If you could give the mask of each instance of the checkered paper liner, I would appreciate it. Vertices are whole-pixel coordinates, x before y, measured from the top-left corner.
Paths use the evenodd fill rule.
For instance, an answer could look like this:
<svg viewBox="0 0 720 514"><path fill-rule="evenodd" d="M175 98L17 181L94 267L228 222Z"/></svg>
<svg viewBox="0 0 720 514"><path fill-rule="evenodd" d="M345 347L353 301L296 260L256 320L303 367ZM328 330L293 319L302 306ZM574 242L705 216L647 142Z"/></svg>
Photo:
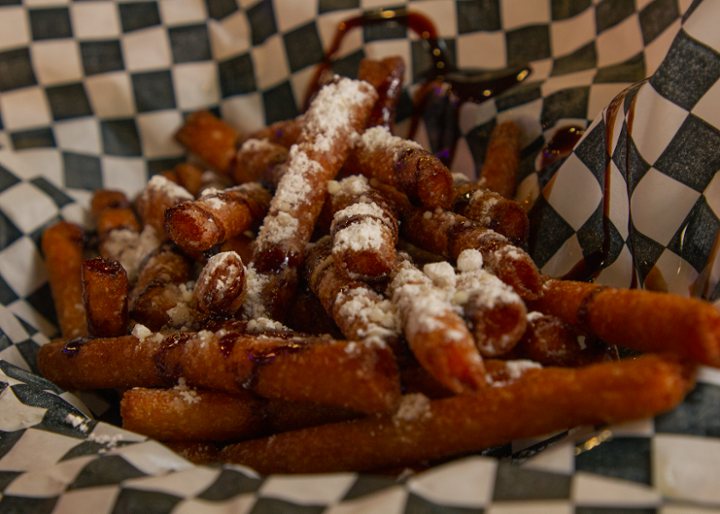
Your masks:
<svg viewBox="0 0 720 514"><path fill-rule="evenodd" d="M101 187L119 189L134 197L150 176L185 159L171 136L189 112L208 107L243 133L297 114L311 76L340 21L373 8L405 5L432 18L459 68L497 68L530 62L534 73L518 88L480 105L465 105L459 120L462 135L452 169L472 175L483 159L489 133L496 124L511 118L523 127L524 139L519 192L533 198L531 254L546 275L561 275L602 246L605 232L610 234L610 251L597 281L612 285L654 285L682 295L720 296L717 234L720 228L719 127L720 38L713 22L720 19L720 5L712 1L654 0L430 0L383 2L368 0L176 0L139 2L43 0L0 0L0 343L0 512L449 512L711 512L720 508L716 477L720 475L720 373L703 368L697 387L676 410L653 419L614 427L579 428L535 440L519 441L419 473L394 477L347 473L329 475L261 477L244 467L195 467L155 442L98 420L105 406L101 397L75 398L37 375L36 350L57 332L38 240L44 228L60 218L84 224L91 191ZM402 55L408 66L398 129L407 128L411 97L430 61L421 41L403 27L387 24L350 32L333 67L338 73L354 76L361 58ZM585 136L565 162L539 174L537 153L557 129L567 125L587 127ZM614 116L605 109L616 96L620 107Z"/></svg>

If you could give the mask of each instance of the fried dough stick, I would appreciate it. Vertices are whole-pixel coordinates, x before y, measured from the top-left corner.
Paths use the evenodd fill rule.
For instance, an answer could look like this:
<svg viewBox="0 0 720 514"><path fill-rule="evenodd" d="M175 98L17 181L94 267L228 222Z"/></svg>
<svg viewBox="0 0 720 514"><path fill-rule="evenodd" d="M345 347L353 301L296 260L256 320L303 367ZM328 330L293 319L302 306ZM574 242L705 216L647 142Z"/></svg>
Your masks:
<svg viewBox="0 0 720 514"><path fill-rule="evenodd" d="M268 294L262 295L266 310L274 316L280 316L292 297L297 286L298 270L302 263L306 244L310 239L327 194L327 181L334 178L349 153L353 136L363 130L368 116L377 98L375 90L365 82L341 78L335 83L327 85L320 91L303 117L303 127L297 143L291 148L286 171L280 180L276 192L271 201L269 210L258 233L256 258L254 264L258 273L265 275Z"/></svg>
<svg viewBox="0 0 720 514"><path fill-rule="evenodd" d="M511 121L507 121L496 126L491 134L485 160L481 169L478 182L480 186L492 191L496 192L505 198L510 199L514 197L517 184L521 146L521 131L518 125Z"/></svg>
<svg viewBox="0 0 720 514"><path fill-rule="evenodd" d="M413 265L406 256L401 255L386 292L396 306L407 342L415 358L436 380L456 394L467 394L481 390L487 386L484 365L473 338L464 321L454 310L452 306L435 287L430 279Z"/></svg>
<svg viewBox="0 0 720 514"><path fill-rule="evenodd" d="M285 162L288 157L288 149L281 145L271 142L267 139L248 139L239 147L235 164L232 175L236 183L240 184L248 182L260 181L266 184L273 184L274 180L272 176L272 171L274 167Z"/></svg>
<svg viewBox="0 0 720 514"><path fill-rule="evenodd" d="M88 332L85 311L83 306L82 283L82 270L84 258L85 235L83 229L79 226L65 221L61 221L45 230L43 234L41 244L47 269L49 283L57 315L60 330L64 338L72 338L86 336Z"/></svg>
<svg viewBox="0 0 720 514"><path fill-rule="evenodd" d="M112 231L117 230L128 230L136 233L140 232L140 225L131 206L124 193L120 191L114 191L102 189L95 191L91 200L91 215L96 227L98 235L98 249L100 254L104 257L110 257L104 247Z"/></svg>
<svg viewBox="0 0 720 514"><path fill-rule="evenodd" d="M458 273L457 275L450 264L446 262L427 264L423 269L439 287L449 287L453 294L452 303L461 307L463 315L474 338L479 351L483 357L494 357L505 354L515 346L525 333L527 311L524 303L518 294L494 275L482 269L483 261L480 251L470 249L462 251L457 260Z"/></svg>
<svg viewBox="0 0 720 514"><path fill-rule="evenodd" d="M186 258L175 251L168 245L164 245L155 250L147 257L140 270L137 282L131 292L129 300L129 309L131 318L152 330L158 330L172 322L172 318L168 310L175 308L183 296L179 286L190 279L190 267Z"/></svg>
<svg viewBox="0 0 720 514"><path fill-rule="evenodd" d="M124 428L162 441L237 441L324 424L356 419L362 415L350 410L311 403L264 399L247 392L230 393L177 386L172 389L133 388L124 393L121 404L121 412Z"/></svg>
<svg viewBox="0 0 720 514"><path fill-rule="evenodd" d="M510 353L511 358L526 358L548 366L556 366L577 367L607 360L619 360L617 349L595 338L589 337L582 338L574 327L554 316L544 315L536 311L528 314L527 323L527 329L522 338Z"/></svg>
<svg viewBox="0 0 720 514"><path fill-rule="evenodd" d="M270 201L270 193L258 183L249 183L222 190L207 189L199 199L181 203L170 208L164 214L164 226L170 238L191 256L197 256L230 238L241 234L266 215Z"/></svg>
<svg viewBox="0 0 720 514"><path fill-rule="evenodd" d="M385 280L396 265L396 247L399 232L397 215L389 201L378 191L370 187L366 178L360 174L343 179L339 182L328 182L328 189L331 195L331 209L333 216L331 231L333 242L332 252L335 265L339 273L349 278L372 283Z"/></svg>
<svg viewBox="0 0 720 514"><path fill-rule="evenodd" d="M712 367L720 367L720 312L711 304L702 300L642 290L625 290L587 283L549 279L545 282L540 299L528 305L531 309L556 316L587 334L595 336L608 343L648 352L668 352Z"/></svg>
<svg viewBox="0 0 720 514"><path fill-rule="evenodd" d="M280 145L288 149L298 141L302 128L302 115L293 119L279 121L242 137L239 142L240 146L248 140L251 139L263 140L267 139L271 143Z"/></svg>
<svg viewBox="0 0 720 514"><path fill-rule="evenodd" d="M169 238L165 228L165 211L175 205L188 201L194 200L194 196L181 186L160 175L155 175L148 182L136 201L136 206L143 226L150 225L155 229L158 236L162 242L167 242Z"/></svg>
<svg viewBox="0 0 720 514"><path fill-rule="evenodd" d="M367 340L390 346L397 355L401 353L400 347L401 331L397 314L391 302L385 297L361 282L352 280L340 274L333 264L332 243L329 237L325 237L309 248L305 262L305 274L311 289L320 300L325 310L333 319L348 340Z"/></svg>
<svg viewBox="0 0 720 514"><path fill-rule="evenodd" d="M384 127L379 126L367 129L355 144L344 166L343 175L363 174L369 179L375 178L381 183L405 192L413 204L433 208L451 208L454 197L454 191L452 174L440 161L416 143L393 135Z"/></svg>
<svg viewBox="0 0 720 514"><path fill-rule="evenodd" d="M222 173L229 173L235 158L236 142L240 136L233 128L210 112L205 110L201 110L190 114L175 135L175 139L188 151L198 156L213 169Z"/></svg>
<svg viewBox="0 0 720 514"><path fill-rule="evenodd" d="M484 266L512 288L525 300L538 298L542 285L542 278L530 256L520 248L513 245L503 236L464 217L449 211L427 211L406 206L397 210L401 213L401 234L411 243L425 250L442 255L451 260L456 260L462 251L469 249L479 250L483 256Z"/></svg>
<svg viewBox="0 0 720 514"><path fill-rule="evenodd" d="M204 182L203 177L205 170L196 164L190 163L178 163L173 169L162 172L161 175L184 188L195 198L201 191Z"/></svg>
<svg viewBox="0 0 720 514"><path fill-rule="evenodd" d="M102 337L113 337L128 334L128 281L127 274L121 264L116 261L100 257L84 261L82 272L83 296L83 304L85 308L89 336Z"/></svg>
<svg viewBox="0 0 720 514"><path fill-rule="evenodd" d="M455 174L454 178L455 188L455 196L452 211L493 230L506 237L514 244L519 246L525 243L529 234L529 220L521 205L513 200L505 198L498 193L486 189Z"/></svg>
<svg viewBox="0 0 720 514"><path fill-rule="evenodd" d="M406 411L401 407L394 415L386 414L344 423L326 425L226 446L220 453L221 461L249 466L260 473L309 473L370 470L413 463L488 448L514 440L535 436L574 426L613 423L652 416L670 409L681 402L693 382L688 367L665 357L654 355L634 360L598 364L579 369L553 368L528 370L520 379L505 387L489 388L480 393L430 401L417 399Z"/></svg>
<svg viewBox="0 0 720 514"><path fill-rule="evenodd" d="M239 255L233 251L217 253L209 259L198 277L193 293L192 306L207 315L224 316L232 316L241 306L245 295L246 275L245 267Z"/></svg>
<svg viewBox="0 0 720 514"><path fill-rule="evenodd" d="M389 57L379 61L366 58L361 61L358 70L358 79L368 81L377 91L379 96L368 121L368 128L380 125L386 127L392 133L394 129L395 115L402 88L405 66L403 59L399 57Z"/></svg>
<svg viewBox="0 0 720 514"><path fill-rule="evenodd" d="M233 393L249 390L263 397L312 402L349 408L361 412L384 412L393 409L400 397L398 370L392 352L377 345L320 338L285 338L246 335L240 332L177 332L171 335L156 335L142 341L134 336L95 339L84 342L61 340L43 346L38 357L42 374L60 387L67 389L154 387L173 385L182 377L188 385Z"/></svg>

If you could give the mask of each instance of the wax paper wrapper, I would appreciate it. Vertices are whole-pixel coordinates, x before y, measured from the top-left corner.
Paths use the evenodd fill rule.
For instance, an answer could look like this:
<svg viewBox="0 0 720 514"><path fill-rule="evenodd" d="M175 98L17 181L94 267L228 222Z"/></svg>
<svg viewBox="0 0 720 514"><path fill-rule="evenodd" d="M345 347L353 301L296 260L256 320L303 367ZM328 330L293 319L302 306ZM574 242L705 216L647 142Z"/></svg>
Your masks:
<svg viewBox="0 0 720 514"><path fill-rule="evenodd" d="M103 421L112 410L101 396L84 396L82 401L41 378L37 373L36 350L57 333L39 242L43 229L60 218L84 224L90 192L100 187L119 189L134 197L150 176L185 159L172 135L188 112L208 107L243 133L297 114L312 74L340 21L370 9L406 6L433 19L458 67L496 69L529 62L533 73L518 87L481 104L464 105L458 121L461 135L452 169L472 176L483 160L490 130L508 118L521 124L524 136L518 199L532 201L530 251L544 274L566 276L584 261L596 281L623 287L644 287L715 300L718 296L718 236L720 205L720 83L720 4L714 1L636 0L440 0L383 2L372 0L213 0L125 1L7 0L0 2L0 443L0 512L155 512L280 512L433 512L700 513L720 510L720 375L703 368L696 389L671 413L621 426L577 428L533 440L518 441L416 473L387 476L351 473L310 476L261 476L238 466L202 467L191 464L157 443ZM412 97L430 60L423 43L403 26L389 23L350 32L333 66L336 72L353 76L362 57L403 56L408 66L398 128L406 127ZM548 169L538 169L540 150L559 128L572 124L588 130L571 155Z"/></svg>

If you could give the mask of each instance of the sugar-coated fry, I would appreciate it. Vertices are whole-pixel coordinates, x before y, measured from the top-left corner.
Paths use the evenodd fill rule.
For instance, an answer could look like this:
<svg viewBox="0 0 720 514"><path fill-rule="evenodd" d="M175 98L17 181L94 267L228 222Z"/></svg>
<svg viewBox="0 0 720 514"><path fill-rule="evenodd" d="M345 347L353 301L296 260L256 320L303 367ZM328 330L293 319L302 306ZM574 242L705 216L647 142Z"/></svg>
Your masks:
<svg viewBox="0 0 720 514"><path fill-rule="evenodd" d="M361 61L358 70L358 79L367 81L377 90L379 97L369 118L367 126L372 127L380 125L388 128L391 132L394 130L395 114L402 90L403 79L405 70L404 60L400 57L389 57L379 61L366 58Z"/></svg>
<svg viewBox="0 0 720 514"><path fill-rule="evenodd" d="M152 252L145 260L140 270L136 284L131 292L129 301L130 317L134 320L148 327L152 330L159 330L173 321L173 311L169 311L176 308L183 299L183 293L180 286L190 279L190 267L186 258L175 251L170 246L165 245Z"/></svg>
<svg viewBox="0 0 720 514"><path fill-rule="evenodd" d="M397 307L404 333L409 346L417 360L433 377L450 390L458 394L466 394L486 388L485 368L472 336L462 318L454 311L452 306L435 287L430 279L419 270L406 258L401 258L387 288L387 293Z"/></svg>
<svg viewBox="0 0 720 514"><path fill-rule="evenodd" d="M83 255L85 243L85 235L83 230L80 226L67 222L61 221L45 230L43 234L41 243L47 269L49 283L57 315L60 330L63 336L67 338L87 336L87 327L85 311L83 306L82 281Z"/></svg>
<svg viewBox="0 0 720 514"><path fill-rule="evenodd" d="M91 202L91 215L97 231L98 237L98 251L102 256L109 257L108 253L105 249L105 245L112 231L119 230L126 230L137 233L140 232L140 226L131 205L123 192L101 189L94 192Z"/></svg>
<svg viewBox="0 0 720 514"><path fill-rule="evenodd" d="M249 183L221 190L206 190L199 199L180 203L164 211L164 226L170 238L191 256L196 256L231 238L243 233L266 214L270 200L270 193L258 183Z"/></svg>
<svg viewBox="0 0 720 514"><path fill-rule="evenodd" d="M261 181L267 183L273 183L272 173L275 166L285 162L288 157L288 149L280 144L270 142L268 139L247 139L239 148L232 174L234 180L239 184L248 182Z"/></svg>
<svg viewBox="0 0 720 514"><path fill-rule="evenodd" d="M579 425L612 423L652 416L670 409L680 402L693 383L688 367L671 359L655 355L633 360L597 364L582 368L552 368L528 370L521 378L504 387L492 387L474 395L463 395L432 401L420 395L405 397L396 413L369 417L345 423L332 424L295 431L227 446L221 452L220 458L225 462L246 465L261 473L310 473L381 469L385 467L408 464L491 447L513 440L536 436Z"/></svg>
<svg viewBox="0 0 720 514"><path fill-rule="evenodd" d="M541 276L530 256L520 248L513 245L504 237L490 229L479 225L453 212L440 210L426 211L416 208L403 208L401 216L401 233L412 243L424 249L444 256L455 261L463 250L470 249L480 250L486 268L511 287L525 300L537 298L542 286Z"/></svg>
<svg viewBox="0 0 720 514"><path fill-rule="evenodd" d="M521 144L521 131L518 125L511 121L498 124L492 131L486 153L486 157L479 175L478 184L485 188L498 193L504 197L509 199L513 198L516 190L519 167Z"/></svg>
<svg viewBox="0 0 720 514"><path fill-rule="evenodd" d="M453 211L497 232L506 237L514 244L519 246L525 243L529 234L529 220L522 206L515 201L505 198L498 193L485 189L474 183L458 177L454 174L455 186L455 195L453 207Z"/></svg>
<svg viewBox="0 0 720 514"><path fill-rule="evenodd" d="M162 441L213 441L242 440L260 436L267 433L264 429L264 400L244 391L231 394L223 392L191 388L183 384L170 389L132 388L124 393L121 404L121 413L124 428Z"/></svg>
<svg viewBox="0 0 720 514"><path fill-rule="evenodd" d="M415 205L431 208L437 208L448 209L452 207L455 195L452 175L449 170L437 157L425 150L411 148L406 150L398 160L395 166L395 170L399 183L411 202Z"/></svg>
<svg viewBox="0 0 720 514"><path fill-rule="evenodd" d="M327 312L331 315L346 338L350 340L366 340L389 346L398 354L401 335L401 330L395 309L391 302L382 295L361 282L352 280L340 274L333 262L331 238L325 237L310 248L306 257L305 270L307 281Z"/></svg>
<svg viewBox="0 0 720 514"><path fill-rule="evenodd" d="M198 111L189 115L175 135L176 140L191 153L199 157L213 169L222 173L229 173L235 157L235 145L240 135L229 125L208 111Z"/></svg>
<svg viewBox="0 0 720 514"><path fill-rule="evenodd" d="M197 280L193 294L193 306L205 314L222 316L227 315L233 315L241 307L245 294L246 274L244 265L239 255L232 251L218 253L210 258L204 267Z"/></svg>
<svg viewBox="0 0 720 514"><path fill-rule="evenodd" d="M481 354L485 357L495 357L507 353L521 338L525 332L527 311L524 303L518 294L494 275L482 269L483 263L482 256L478 250L469 249L462 251L457 260L458 275L447 262L429 264L424 267L424 272L432 278L436 285L449 289L452 296L452 303L461 308Z"/></svg>
<svg viewBox="0 0 720 514"><path fill-rule="evenodd" d="M399 375L392 351L375 344L316 338L258 336L223 330L216 332L204 330L199 332L156 333L141 340L134 336L80 340L58 340L42 347L38 356L39 366L43 375L64 389L155 387L174 385L183 377L188 385L233 393L249 390L263 397L312 402L353 409L359 412L384 412L394 408L400 396Z"/></svg>
<svg viewBox="0 0 720 514"><path fill-rule="evenodd" d="M200 441L162 441L163 444L183 458L196 465L207 465L219 462L220 458L220 449L221 445L212 442Z"/></svg>
<svg viewBox="0 0 720 514"><path fill-rule="evenodd" d="M185 189L193 196L197 196L200 192L203 186L203 175L206 171L195 163L178 163L172 170L172 174L176 182Z"/></svg>
<svg viewBox="0 0 720 514"><path fill-rule="evenodd" d="M82 270L83 302L86 314L88 335L98 337L111 337L125 335L128 331L128 280L126 272L119 262L101 257L84 261Z"/></svg>
<svg viewBox="0 0 720 514"><path fill-rule="evenodd" d="M160 245L160 240L153 226L147 225L140 232L130 229L118 229L109 231L107 238L99 249L101 256L117 261L122 265L127 274L129 283L135 284L141 267L149 255L155 251Z"/></svg>
<svg viewBox="0 0 720 514"><path fill-rule="evenodd" d="M362 174L369 179L374 178L381 183L404 191L413 203L430 208L451 208L454 197L454 191L452 174L441 162L416 143L393 135L384 127L378 126L366 130L356 142L344 165L344 175Z"/></svg>
<svg viewBox="0 0 720 514"><path fill-rule="evenodd" d="M350 176L339 182L328 182L328 189L332 197L331 208L333 215L331 226L331 233L333 240L332 252L335 265L340 273L352 279L374 282L386 279L394 268L396 263L396 246L399 232L397 215L389 201L378 191L371 188L364 176Z"/></svg>
<svg viewBox="0 0 720 514"><path fill-rule="evenodd" d="M619 359L617 349L595 338L583 336L571 325L554 316L545 315L535 311L528 314L527 321L527 328L522 338L511 352L513 357L518 356L532 360L546 366L561 366L576 367L606 360L615 360Z"/></svg>
<svg viewBox="0 0 720 514"><path fill-rule="evenodd" d="M280 180L277 190L270 203L269 211L258 233L255 265L257 272L272 276L282 269L287 276L287 285L297 284L297 269L301 266L306 244L310 239L327 194L326 182L335 177L350 150L352 137L363 129L378 94L365 82L341 78L335 83L327 85L320 91L303 117L303 127L297 143L291 149L287 165L287 170ZM277 311L277 302L272 306L272 299L265 299L269 311Z"/></svg>
<svg viewBox="0 0 720 514"><path fill-rule="evenodd" d="M711 304L702 300L643 290L624 290L588 283L550 279L545 282L540 299L528 305L533 310L553 315L585 332L606 342L647 352L668 352L709 366L720 367L720 312Z"/></svg>
<svg viewBox="0 0 720 514"><path fill-rule="evenodd" d="M356 419L362 415L351 410L305 402L291 402L283 400L268 400L244 391L233 393L191 388L184 384L180 384L171 389L134 388L124 392L121 404L121 412L124 428L162 441L238 441L330 423Z"/></svg>
<svg viewBox="0 0 720 514"><path fill-rule="evenodd" d="M192 195L181 186L160 175L155 175L150 180L136 200L136 206L143 225L149 225L153 227L162 241L168 241L168 236L165 230L165 211L172 206L195 199Z"/></svg>
<svg viewBox="0 0 720 514"><path fill-rule="evenodd" d="M277 144L289 149L292 145L296 143L300 135L302 128L301 116L297 118L279 121L272 124L259 130L243 136L240 141L240 145L250 139L262 140L266 139L271 143Z"/></svg>

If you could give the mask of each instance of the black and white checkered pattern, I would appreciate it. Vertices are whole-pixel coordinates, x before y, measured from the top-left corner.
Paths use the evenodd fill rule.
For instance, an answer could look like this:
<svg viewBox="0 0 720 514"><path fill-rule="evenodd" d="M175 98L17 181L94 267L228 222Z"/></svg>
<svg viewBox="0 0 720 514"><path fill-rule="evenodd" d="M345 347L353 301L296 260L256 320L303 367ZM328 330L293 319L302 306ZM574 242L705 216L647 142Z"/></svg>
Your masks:
<svg viewBox="0 0 720 514"><path fill-rule="evenodd" d="M194 467L155 442L89 417L107 407L102 398L75 398L37 376L36 351L57 331L39 243L43 228L60 218L84 224L90 193L100 187L119 189L134 197L150 176L183 160L183 152L171 137L187 113L207 107L244 132L299 113L309 80L341 20L373 8L405 5L432 18L459 68L496 68L530 62L534 73L519 88L479 105L465 105L458 120L461 136L453 169L471 174L483 161L490 130L503 120L516 120L524 130L520 192L538 198L531 213L534 236L531 252L545 273L560 275L602 245L604 226L610 227L609 258L598 281L627 287L636 269L642 285L666 283L670 292L719 296L720 263L714 261L720 224L720 179L716 178L720 95L720 43L716 29L719 9L713 1L667 0L325 0L237 0L88 1L0 0L0 403L0 512L289 512L577 512L687 512L720 505L715 477L720 476L720 375L704 369L697 387L677 410L654 419L600 430L576 429L539 440L521 441L401 478L350 473L327 476L261 477L241 467ZM354 77L361 58L401 54L408 66L398 129L407 129L412 94L430 62L422 41L403 27L387 24L350 32L333 66L336 72ZM549 172L537 174L537 154L557 128L572 124L588 129L572 156ZM602 115L609 102L629 86L615 120ZM602 198L608 171L611 189L609 224L603 222Z"/></svg>

